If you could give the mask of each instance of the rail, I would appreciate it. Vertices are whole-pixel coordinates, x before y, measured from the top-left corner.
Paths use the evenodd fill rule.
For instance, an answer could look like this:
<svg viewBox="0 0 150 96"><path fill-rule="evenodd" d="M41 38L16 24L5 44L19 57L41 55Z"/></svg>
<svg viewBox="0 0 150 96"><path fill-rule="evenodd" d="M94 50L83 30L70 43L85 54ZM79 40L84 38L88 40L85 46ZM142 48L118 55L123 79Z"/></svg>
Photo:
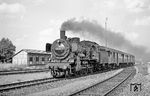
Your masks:
<svg viewBox="0 0 150 96"><path fill-rule="evenodd" d="M49 71L49 69L43 69L45 70L37 69L29 69L31 70L27 69L29 70L20 70L6 71L0 71L0 76L3 75L8 75L19 74L32 73L45 72Z"/></svg>
<svg viewBox="0 0 150 96"><path fill-rule="evenodd" d="M106 96L112 92L120 85L124 82L132 75L135 73L135 69L131 68L133 69L130 68L129 69L125 69L121 72L117 74L112 77L109 78L103 81L97 83L93 85L88 87L88 88L81 89L77 91L70 94L69 96L77 96L81 95L84 96L82 95L87 96Z"/></svg>
<svg viewBox="0 0 150 96"><path fill-rule="evenodd" d="M30 86L37 85L41 84L54 82L62 80L63 79L46 78L42 78L44 79L39 79L27 81L21 82L12 83L8 84L0 85L0 92L8 91L11 90L19 88L27 87Z"/></svg>

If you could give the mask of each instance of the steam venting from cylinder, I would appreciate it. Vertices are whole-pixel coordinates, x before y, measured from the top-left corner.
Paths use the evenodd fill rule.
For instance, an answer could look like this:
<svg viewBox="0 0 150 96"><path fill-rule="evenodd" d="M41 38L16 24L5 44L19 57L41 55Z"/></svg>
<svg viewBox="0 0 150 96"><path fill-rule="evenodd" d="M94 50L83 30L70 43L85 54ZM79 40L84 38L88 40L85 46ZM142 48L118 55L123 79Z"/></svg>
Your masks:
<svg viewBox="0 0 150 96"><path fill-rule="evenodd" d="M53 44L47 43L46 44L46 52L51 52L51 45Z"/></svg>

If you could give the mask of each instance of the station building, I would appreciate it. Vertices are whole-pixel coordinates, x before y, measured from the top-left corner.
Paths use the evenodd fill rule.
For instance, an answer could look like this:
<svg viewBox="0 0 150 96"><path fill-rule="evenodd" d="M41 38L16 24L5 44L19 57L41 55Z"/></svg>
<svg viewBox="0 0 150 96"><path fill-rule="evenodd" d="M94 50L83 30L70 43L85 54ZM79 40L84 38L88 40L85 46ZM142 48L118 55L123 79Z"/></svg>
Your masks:
<svg viewBox="0 0 150 96"><path fill-rule="evenodd" d="M13 58L12 64L13 62L13 64L22 65L30 65L28 66L33 65L43 65L48 63L51 57L51 53L49 52L44 51L40 50L27 49L23 49L21 50L14 55Z"/></svg>

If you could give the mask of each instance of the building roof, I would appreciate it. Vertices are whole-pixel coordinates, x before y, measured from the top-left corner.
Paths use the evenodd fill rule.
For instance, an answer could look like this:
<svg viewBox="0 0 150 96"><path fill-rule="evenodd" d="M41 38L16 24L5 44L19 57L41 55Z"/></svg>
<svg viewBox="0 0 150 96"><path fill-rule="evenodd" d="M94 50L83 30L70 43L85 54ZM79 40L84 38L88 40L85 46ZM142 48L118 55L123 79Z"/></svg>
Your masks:
<svg viewBox="0 0 150 96"><path fill-rule="evenodd" d="M21 50L12 56L13 57L20 53L20 52L24 51L28 53L39 54L43 54L50 55L51 53L52 52L48 52L41 50L29 49L23 49Z"/></svg>
<svg viewBox="0 0 150 96"><path fill-rule="evenodd" d="M30 53L43 54L50 54L52 53L41 50L29 49L23 49L20 51L25 51L25 52Z"/></svg>

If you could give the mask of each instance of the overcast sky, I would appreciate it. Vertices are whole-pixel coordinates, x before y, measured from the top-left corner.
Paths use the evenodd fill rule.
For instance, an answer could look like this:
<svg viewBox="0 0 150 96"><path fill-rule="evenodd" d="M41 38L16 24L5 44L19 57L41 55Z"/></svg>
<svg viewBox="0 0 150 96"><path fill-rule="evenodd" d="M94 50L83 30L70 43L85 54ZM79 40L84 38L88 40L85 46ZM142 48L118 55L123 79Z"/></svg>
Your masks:
<svg viewBox="0 0 150 96"><path fill-rule="evenodd" d="M67 20L72 18L76 18L80 20L85 19L90 20L94 20L100 24L100 25L104 26L105 22L105 18L108 17L108 23L107 21L108 29L113 31L115 32L119 32L124 35L126 39L130 40L133 44L145 46L149 49L146 51L150 51L150 0L0 0L0 39L3 37L9 38L17 48L17 51L28 48L32 49L36 49L45 50L45 43L49 42L52 43L55 39L59 38L59 31L62 23ZM82 39L88 39L88 37L83 38L81 35ZM68 35L74 36L70 33Z"/></svg>

